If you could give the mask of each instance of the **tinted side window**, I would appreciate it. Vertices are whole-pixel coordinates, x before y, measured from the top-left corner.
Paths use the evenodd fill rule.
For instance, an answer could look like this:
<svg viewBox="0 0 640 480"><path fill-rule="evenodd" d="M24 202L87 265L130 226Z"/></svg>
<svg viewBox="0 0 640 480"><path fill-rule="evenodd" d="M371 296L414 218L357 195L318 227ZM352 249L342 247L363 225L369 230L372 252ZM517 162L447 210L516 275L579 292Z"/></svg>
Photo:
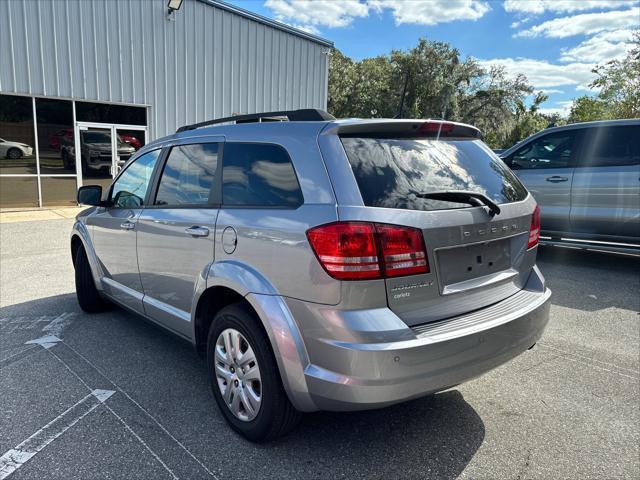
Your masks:
<svg viewBox="0 0 640 480"><path fill-rule="evenodd" d="M636 165L640 163L640 126L617 126L613 127L594 128L586 130L586 140L587 148L585 149L586 155L584 160L580 166L617 166Z"/></svg>
<svg viewBox="0 0 640 480"><path fill-rule="evenodd" d="M578 130L567 130L569 131L559 132L549 134L530 142L512 154L509 160L510 166L515 169L565 168L564 167L573 167L573 157L577 146Z"/></svg>
<svg viewBox="0 0 640 480"><path fill-rule="evenodd" d="M144 200L150 181L154 167L160 154L160 150L153 150L136 159L118 178L113 185L111 193L111 199L114 207L121 208L139 208L144 204Z"/></svg>
<svg viewBox="0 0 640 480"><path fill-rule="evenodd" d="M226 143L223 162L223 203L227 205L260 206L285 207L294 208L303 203L303 196L291 161L286 151L281 146L265 144L233 143Z"/></svg>
<svg viewBox="0 0 640 480"><path fill-rule="evenodd" d="M171 149L168 159L164 167L159 184L154 205L173 206L208 204L218 164L218 143L205 143L175 146Z"/></svg>

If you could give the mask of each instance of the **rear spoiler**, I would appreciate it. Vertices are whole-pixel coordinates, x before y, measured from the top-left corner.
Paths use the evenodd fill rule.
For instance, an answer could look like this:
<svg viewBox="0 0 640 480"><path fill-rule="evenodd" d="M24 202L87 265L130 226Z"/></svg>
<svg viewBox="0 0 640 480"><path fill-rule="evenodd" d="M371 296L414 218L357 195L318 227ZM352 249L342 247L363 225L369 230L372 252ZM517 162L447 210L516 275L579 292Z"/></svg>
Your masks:
<svg viewBox="0 0 640 480"><path fill-rule="evenodd" d="M435 138L482 139L482 134L479 129L470 125L454 122L435 120L393 120L389 121L374 120L341 124L338 128L338 135L346 137L376 137L381 138L390 136L394 138Z"/></svg>

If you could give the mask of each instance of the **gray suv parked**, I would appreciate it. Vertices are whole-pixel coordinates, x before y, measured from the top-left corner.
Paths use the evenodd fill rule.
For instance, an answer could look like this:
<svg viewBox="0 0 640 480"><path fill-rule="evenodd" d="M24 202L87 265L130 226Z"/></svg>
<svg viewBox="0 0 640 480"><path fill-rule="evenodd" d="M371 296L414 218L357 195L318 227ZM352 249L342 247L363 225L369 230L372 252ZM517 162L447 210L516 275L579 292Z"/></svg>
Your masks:
<svg viewBox="0 0 640 480"><path fill-rule="evenodd" d="M548 321L550 293L535 263L539 232L539 208L517 178L480 140L477 128L455 123L418 120L338 120L319 110L296 110L222 119L179 129L178 133L145 146L127 163L104 196L99 185L80 188L78 202L95 206L78 215L71 237L78 301L85 312L101 311L112 302L141 315L191 342L206 356L214 397L231 427L253 441L274 438L292 429L302 412L377 408L447 389L489 371L534 346Z"/></svg>
<svg viewBox="0 0 640 480"><path fill-rule="evenodd" d="M542 235L558 239L565 237L583 240L628 243L640 245L640 120L617 120L582 123L547 129L528 138L500 154L504 160L514 171L540 204L542 215Z"/></svg>

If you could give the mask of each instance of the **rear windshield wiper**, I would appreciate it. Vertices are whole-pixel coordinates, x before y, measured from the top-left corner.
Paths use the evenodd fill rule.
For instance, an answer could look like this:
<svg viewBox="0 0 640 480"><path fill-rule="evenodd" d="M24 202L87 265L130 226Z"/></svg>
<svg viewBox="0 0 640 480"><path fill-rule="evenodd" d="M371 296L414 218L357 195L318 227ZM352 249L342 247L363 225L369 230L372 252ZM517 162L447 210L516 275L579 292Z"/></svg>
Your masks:
<svg viewBox="0 0 640 480"><path fill-rule="evenodd" d="M499 206L484 194L476 192L466 191L442 191L419 193L421 192L412 192L415 196L419 198L465 203L476 206L480 206L484 205L488 207L492 216L500 214L501 210Z"/></svg>

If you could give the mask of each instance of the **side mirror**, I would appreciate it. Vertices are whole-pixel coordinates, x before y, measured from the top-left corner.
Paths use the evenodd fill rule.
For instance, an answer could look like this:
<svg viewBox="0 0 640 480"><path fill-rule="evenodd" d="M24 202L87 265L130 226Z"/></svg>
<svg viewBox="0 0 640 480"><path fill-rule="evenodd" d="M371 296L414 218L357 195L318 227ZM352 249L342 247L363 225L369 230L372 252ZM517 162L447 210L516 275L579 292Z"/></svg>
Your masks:
<svg viewBox="0 0 640 480"><path fill-rule="evenodd" d="M103 205L102 198L102 187L99 185L89 185L87 186L83 186L78 189L77 196L77 200L78 204L90 205L95 206L99 206Z"/></svg>

